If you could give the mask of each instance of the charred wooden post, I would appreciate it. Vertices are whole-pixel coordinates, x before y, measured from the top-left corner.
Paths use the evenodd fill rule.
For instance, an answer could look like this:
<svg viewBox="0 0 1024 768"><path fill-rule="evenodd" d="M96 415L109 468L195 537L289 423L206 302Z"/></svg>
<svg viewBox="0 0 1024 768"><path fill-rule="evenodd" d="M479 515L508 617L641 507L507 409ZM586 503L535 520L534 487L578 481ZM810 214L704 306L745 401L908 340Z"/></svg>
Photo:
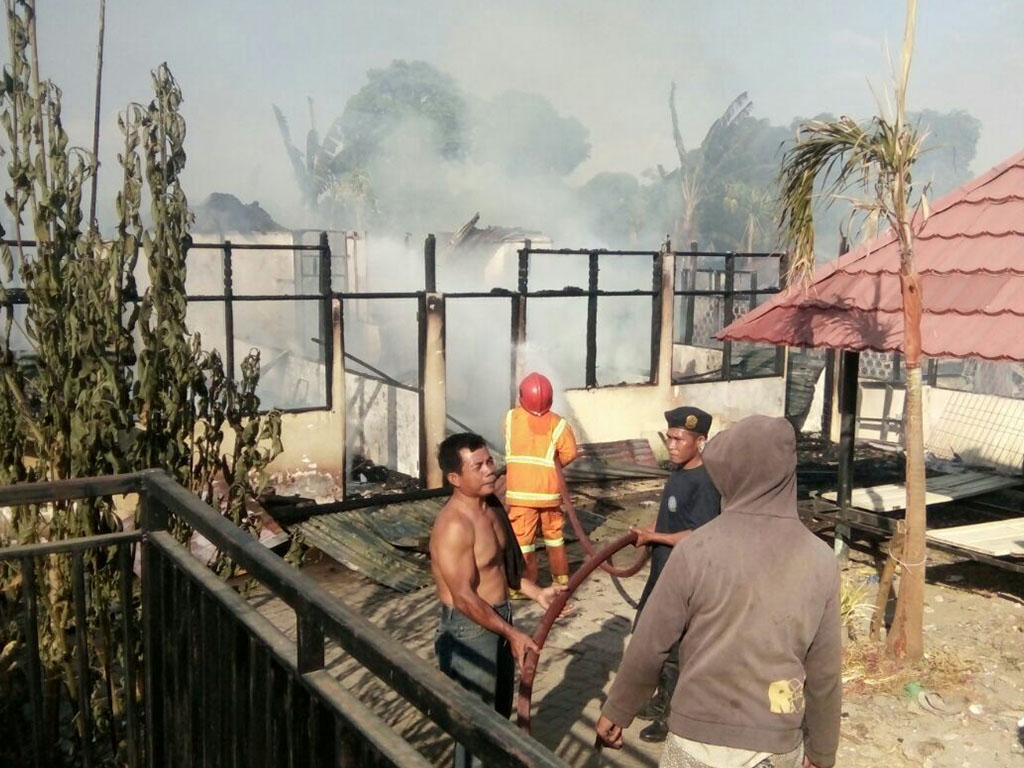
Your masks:
<svg viewBox="0 0 1024 768"><path fill-rule="evenodd" d="M660 279L657 289L660 293L656 294L653 300L659 302L660 310L660 319L657 358L657 370L655 382L663 387L671 387L673 382L673 364L675 316L675 291L676 257L672 252L670 240L666 239L664 251L657 265L660 269Z"/></svg>
<svg viewBox="0 0 1024 768"><path fill-rule="evenodd" d="M445 305L444 295L435 293L426 293L421 296L419 316L420 330L420 479L426 488L440 488L443 484L443 478L437 459L437 448L445 436L446 420Z"/></svg>
<svg viewBox="0 0 1024 768"><path fill-rule="evenodd" d="M331 322L332 334L327 368L328 376L328 387L326 393L327 409L338 414L337 423L341 471L337 480L343 499L347 483L346 471L347 463L347 435L346 408L347 404L344 335L344 319L343 304L340 298L331 298Z"/></svg>
<svg viewBox="0 0 1024 768"><path fill-rule="evenodd" d="M838 391L840 378L838 369L839 363L839 357L835 349L828 348L825 352L825 360L823 372L824 379L821 430L822 438L837 444L839 437L839 402Z"/></svg>
<svg viewBox="0 0 1024 768"><path fill-rule="evenodd" d="M932 387L937 387L938 367L938 359L934 358L930 358L927 362L926 375L926 383Z"/></svg>
<svg viewBox="0 0 1024 768"><path fill-rule="evenodd" d="M532 243L530 239L525 239L523 248L518 251L518 270L517 293L512 296L510 374L510 404L512 408L516 405L518 397L518 384L524 373L524 353L526 340L527 296L529 285L529 260Z"/></svg>
<svg viewBox="0 0 1024 768"><path fill-rule="evenodd" d="M434 234L428 234L425 241L424 250L425 284L425 290L429 293L437 293L436 276L436 239Z"/></svg>
<svg viewBox="0 0 1024 768"><path fill-rule="evenodd" d="M330 377L331 361L331 324L332 320L331 297L332 290L331 259L331 252L327 232L320 232L319 241L319 260L318 269L319 293L323 298L320 304L319 322L320 362L324 364L326 369L326 375ZM330 382L328 377L328 393L330 390Z"/></svg>
<svg viewBox="0 0 1024 768"><path fill-rule="evenodd" d="M599 282L599 255L592 251L589 255L588 284L588 295L586 337L586 387L589 389L597 386L596 366L597 348L597 313Z"/></svg>
<svg viewBox="0 0 1024 768"><path fill-rule="evenodd" d="M785 345L779 345L776 349L776 355L775 372L777 376L786 376L787 372L787 362L788 350ZM784 291L786 287L789 267L789 254L783 253L779 259L778 287L780 292Z"/></svg>
<svg viewBox="0 0 1024 768"><path fill-rule="evenodd" d="M834 349L827 349L824 373L824 404L822 416L822 437L836 444L840 441L841 422L839 389L842 378L840 367L841 358ZM838 255L839 259L849 251L849 242L846 236L840 232Z"/></svg>
<svg viewBox="0 0 1024 768"><path fill-rule="evenodd" d="M727 327L734 319L735 258L735 254L731 253L725 256L724 295L722 305L722 328ZM722 363L721 368L722 380L727 381L731 380L732 355L731 350L732 342L727 339L722 343Z"/></svg>
<svg viewBox="0 0 1024 768"><path fill-rule="evenodd" d="M225 240L224 244L222 265L223 271L224 313L225 337L225 373L228 381L233 381L235 372L234 327L233 296L233 268L232 245L230 240Z"/></svg>
<svg viewBox="0 0 1024 768"><path fill-rule="evenodd" d="M686 299L686 307L683 344L693 345L695 314L695 303L696 297L692 292ZM697 263L694 255L688 256L686 286L685 290L693 292L696 288ZM689 245L691 253L695 254L700 249L697 241L691 241Z"/></svg>
<svg viewBox="0 0 1024 768"><path fill-rule="evenodd" d="M840 413L840 431L837 498L839 520L835 530L835 551L838 557L846 559L852 530L845 522L848 516L852 494L854 463L854 452L859 365L859 352L843 351L840 364L841 382L839 391Z"/></svg>
<svg viewBox="0 0 1024 768"><path fill-rule="evenodd" d="M658 382L661 341L661 331L662 325L666 318L663 311L662 300L663 266L670 248L670 243L667 239L661 250L653 256L652 291L651 354L650 358L649 383L654 384ZM671 315L669 321L671 328Z"/></svg>

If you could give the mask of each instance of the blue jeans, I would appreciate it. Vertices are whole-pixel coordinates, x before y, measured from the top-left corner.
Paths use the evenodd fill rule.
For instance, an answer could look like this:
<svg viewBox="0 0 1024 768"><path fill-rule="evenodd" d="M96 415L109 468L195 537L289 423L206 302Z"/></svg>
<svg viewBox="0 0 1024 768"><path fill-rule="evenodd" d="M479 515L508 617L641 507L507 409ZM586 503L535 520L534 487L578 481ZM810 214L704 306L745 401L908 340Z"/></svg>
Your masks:
<svg viewBox="0 0 1024 768"><path fill-rule="evenodd" d="M463 688L477 696L506 718L512 713L515 663L508 641L477 624L456 609L442 605L440 625L435 638L435 650L441 671L454 680ZM460 744L456 744L453 765L457 768L468 768L483 765ZM507 601L493 607L495 612L511 624L511 604Z"/></svg>

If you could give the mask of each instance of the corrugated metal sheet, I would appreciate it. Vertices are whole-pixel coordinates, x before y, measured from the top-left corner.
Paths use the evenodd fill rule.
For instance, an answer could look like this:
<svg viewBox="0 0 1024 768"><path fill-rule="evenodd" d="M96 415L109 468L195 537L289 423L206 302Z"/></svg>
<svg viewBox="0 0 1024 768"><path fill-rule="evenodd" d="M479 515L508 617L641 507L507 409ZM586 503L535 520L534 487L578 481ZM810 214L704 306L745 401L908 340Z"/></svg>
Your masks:
<svg viewBox="0 0 1024 768"><path fill-rule="evenodd" d="M609 463L636 464L657 468L658 464L649 442L645 439L628 439L618 441L583 443L578 446L578 461L591 460Z"/></svg>
<svg viewBox="0 0 1024 768"><path fill-rule="evenodd" d="M930 357L978 357L993 360L1024 360L1024 151L937 202L915 237L915 260L921 279L924 314L922 320L923 355ZM820 269L809 287L793 287L724 328L718 338L800 346L857 350L902 351L903 339L898 246L893 233L887 233Z"/></svg>
<svg viewBox="0 0 1024 768"><path fill-rule="evenodd" d="M307 542L335 560L379 583L401 592L412 592L431 584L431 577L427 555L430 532L437 514L446 501L446 496L422 500L385 504L347 511L316 515L294 526ZM566 469L566 477L571 482L593 482L634 479L658 479L668 475L667 471L655 466L628 463L616 464L581 458ZM604 517L593 513L584 508L577 508L581 523L589 532L606 521ZM637 444L624 447L618 444L610 444L603 450L609 455L619 455L632 450L643 454L642 447ZM566 524L565 535L567 540L575 540L570 526Z"/></svg>
<svg viewBox="0 0 1024 768"><path fill-rule="evenodd" d="M1024 518L1013 519L947 528L928 532L927 537L929 541L951 544L995 557L1015 556L1020 557L1024 556Z"/></svg>

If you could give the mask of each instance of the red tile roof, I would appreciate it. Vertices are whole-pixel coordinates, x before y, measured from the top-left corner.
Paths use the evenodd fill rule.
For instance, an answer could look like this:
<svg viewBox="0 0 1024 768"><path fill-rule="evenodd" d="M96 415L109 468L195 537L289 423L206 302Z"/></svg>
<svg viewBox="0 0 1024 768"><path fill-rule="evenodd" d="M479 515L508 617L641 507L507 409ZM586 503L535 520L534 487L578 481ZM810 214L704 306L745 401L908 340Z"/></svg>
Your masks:
<svg viewBox="0 0 1024 768"><path fill-rule="evenodd" d="M1024 360L1024 151L937 202L915 238L915 262L920 275L923 301L922 340L925 357L978 357L993 360ZM893 233L887 232L818 270L809 286L791 288L738 319L718 334L719 338L804 346L857 350L902 351L903 340L898 247Z"/></svg>

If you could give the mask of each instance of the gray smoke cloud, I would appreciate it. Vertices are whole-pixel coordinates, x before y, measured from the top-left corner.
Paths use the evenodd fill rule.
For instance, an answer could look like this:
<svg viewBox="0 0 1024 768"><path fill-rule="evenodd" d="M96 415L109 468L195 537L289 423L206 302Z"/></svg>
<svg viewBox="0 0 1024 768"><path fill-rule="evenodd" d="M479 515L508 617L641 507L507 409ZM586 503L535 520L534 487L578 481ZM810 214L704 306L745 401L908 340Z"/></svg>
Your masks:
<svg viewBox="0 0 1024 768"><path fill-rule="evenodd" d="M324 133L366 83L367 72L400 60L426 62L451 77L466 100L466 148L455 160L437 149L436 126L412 116L391 126L387 151L367 167L388 226L368 228L369 290L415 290L422 287L421 243L426 232L455 232L477 211L481 226L517 227L551 238L556 246L656 248L667 231L657 206L672 208L670 196L635 196L633 188L656 188L660 164L668 173L678 166L667 105L669 83L677 82L681 138L692 149L734 96L746 90L754 103L754 116L787 128L795 116L828 113L868 116L879 109L867 81L881 94L887 86L886 42L895 50L902 35L902 9L888 0L866 0L855 12L842 2L653 2L638 6L602 0L473 4L458 0L439 0L427 6L408 0L379 5L321 0L292 9L268 1L182 2L173 5L144 0L108 6L102 120L99 213L109 232L118 177L116 115L126 102L149 100L148 71L166 59L183 87L188 125L186 187L193 205L219 191L259 204L285 227L355 226L350 209L339 219L304 205L270 105L280 105L300 146L309 124L307 97L314 98L317 128ZM1003 0L974 9L965 24L959 2L931 2L921 9L910 100L912 109L965 110L982 122L973 174L1019 150L1024 104L1010 89L1024 78L1024 60L1015 33L1024 27L1024 5ZM508 395L508 302L483 298L449 302L450 406L492 437ZM72 3L39 11L43 71L64 89L64 118L74 144L91 144L96 11L92 4ZM531 302L529 360L563 387L581 386L586 300L537 300ZM601 383L639 380L647 371L649 301L641 299L606 300L598 311ZM415 378L415 308L386 302L363 314L375 330L348 343L399 379ZM442 251L439 282L446 291L515 286L515 267L508 255L460 262ZM586 285L586 258L537 257L530 282L535 289ZM649 288L650 262L638 258L602 261L602 288ZM527 118L547 104L565 133L541 130ZM573 145L574 123L584 131L585 158L559 151ZM644 221L638 226L604 227L615 216L631 217L634 205Z"/></svg>

